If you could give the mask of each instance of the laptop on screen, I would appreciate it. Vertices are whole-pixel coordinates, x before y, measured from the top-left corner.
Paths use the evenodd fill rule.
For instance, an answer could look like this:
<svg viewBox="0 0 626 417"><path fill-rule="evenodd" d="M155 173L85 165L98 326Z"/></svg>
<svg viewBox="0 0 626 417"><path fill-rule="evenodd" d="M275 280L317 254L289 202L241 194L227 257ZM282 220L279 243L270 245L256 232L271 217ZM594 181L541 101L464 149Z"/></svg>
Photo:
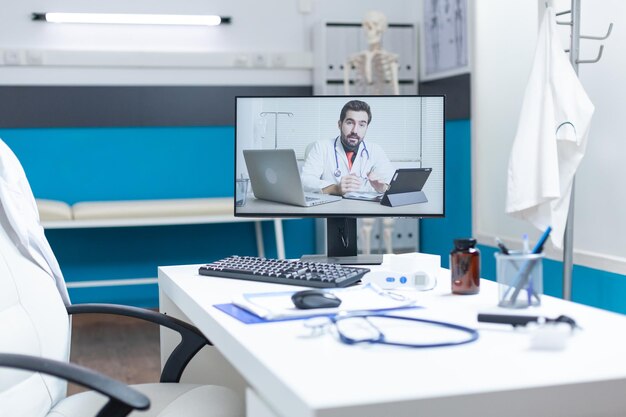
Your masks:
<svg viewBox="0 0 626 417"><path fill-rule="evenodd" d="M247 167L254 195L258 199L266 200L305 207L309 207L341 200L343 197L319 193L305 193L303 188L294 149L264 149L262 150L243 150L244 159Z"/></svg>

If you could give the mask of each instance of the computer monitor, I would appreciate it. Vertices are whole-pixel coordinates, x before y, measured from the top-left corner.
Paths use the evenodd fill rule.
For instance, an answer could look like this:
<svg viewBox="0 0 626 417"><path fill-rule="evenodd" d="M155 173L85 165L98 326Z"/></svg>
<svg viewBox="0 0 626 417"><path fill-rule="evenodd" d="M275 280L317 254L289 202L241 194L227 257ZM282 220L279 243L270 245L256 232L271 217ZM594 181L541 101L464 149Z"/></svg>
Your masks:
<svg viewBox="0 0 626 417"><path fill-rule="evenodd" d="M381 255L358 255L356 230L358 217L443 217L445 213L444 188L445 96L309 96L305 97L236 97L236 114L235 179L250 179L247 199L235 198L235 215L253 217L308 217L327 218L327 254L305 259L352 264L373 264L382 262ZM332 201L319 201L329 197Z"/></svg>

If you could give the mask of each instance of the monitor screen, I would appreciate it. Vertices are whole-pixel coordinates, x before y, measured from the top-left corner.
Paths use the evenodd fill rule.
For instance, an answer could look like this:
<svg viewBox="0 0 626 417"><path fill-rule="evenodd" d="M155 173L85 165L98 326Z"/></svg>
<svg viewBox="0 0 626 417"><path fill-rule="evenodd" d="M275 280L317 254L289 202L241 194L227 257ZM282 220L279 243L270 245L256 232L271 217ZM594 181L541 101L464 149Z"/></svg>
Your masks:
<svg viewBox="0 0 626 417"><path fill-rule="evenodd" d="M236 102L235 186L235 215L261 217L326 217L327 254L304 256L302 260L351 264L377 264L382 262L381 255L358 255L356 217L427 217L444 216L444 195L445 101L443 96L308 96L304 97L237 97Z"/></svg>
<svg viewBox="0 0 626 417"><path fill-rule="evenodd" d="M235 214L239 216L271 217L432 217L444 215L444 137L444 96L311 96L307 97L238 97L236 101Z"/></svg>

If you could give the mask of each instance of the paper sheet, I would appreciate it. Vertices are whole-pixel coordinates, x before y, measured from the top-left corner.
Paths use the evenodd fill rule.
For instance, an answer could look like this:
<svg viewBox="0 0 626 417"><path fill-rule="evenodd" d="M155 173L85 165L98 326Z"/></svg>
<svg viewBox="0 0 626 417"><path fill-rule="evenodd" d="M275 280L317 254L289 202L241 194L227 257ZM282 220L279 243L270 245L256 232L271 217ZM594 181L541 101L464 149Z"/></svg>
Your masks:
<svg viewBox="0 0 626 417"><path fill-rule="evenodd" d="M232 300L234 304L262 318L270 320L284 318L307 317L313 315L335 314L341 312L368 311L377 311L415 306L416 300L412 295L383 290L372 284L346 288L336 288L323 290L332 293L343 301L338 308L324 308L304 310L298 309L294 306L291 297L297 290L293 291L262 293L253 293L245 294Z"/></svg>
<svg viewBox="0 0 626 417"><path fill-rule="evenodd" d="M382 193L370 192L349 192L344 195L344 198L350 199L354 199L372 201L380 201L383 195Z"/></svg>

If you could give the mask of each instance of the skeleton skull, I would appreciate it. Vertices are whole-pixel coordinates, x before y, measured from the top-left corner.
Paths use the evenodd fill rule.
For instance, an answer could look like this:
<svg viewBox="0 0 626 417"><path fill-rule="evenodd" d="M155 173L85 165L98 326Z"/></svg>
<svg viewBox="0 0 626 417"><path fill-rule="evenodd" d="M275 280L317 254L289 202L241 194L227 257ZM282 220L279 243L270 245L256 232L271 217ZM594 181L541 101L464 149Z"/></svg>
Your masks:
<svg viewBox="0 0 626 417"><path fill-rule="evenodd" d="M378 11L368 11L365 16L362 23L363 28L366 34L367 40L369 45L380 43L382 36L383 32L387 29L387 25L388 25L386 16L382 12Z"/></svg>

